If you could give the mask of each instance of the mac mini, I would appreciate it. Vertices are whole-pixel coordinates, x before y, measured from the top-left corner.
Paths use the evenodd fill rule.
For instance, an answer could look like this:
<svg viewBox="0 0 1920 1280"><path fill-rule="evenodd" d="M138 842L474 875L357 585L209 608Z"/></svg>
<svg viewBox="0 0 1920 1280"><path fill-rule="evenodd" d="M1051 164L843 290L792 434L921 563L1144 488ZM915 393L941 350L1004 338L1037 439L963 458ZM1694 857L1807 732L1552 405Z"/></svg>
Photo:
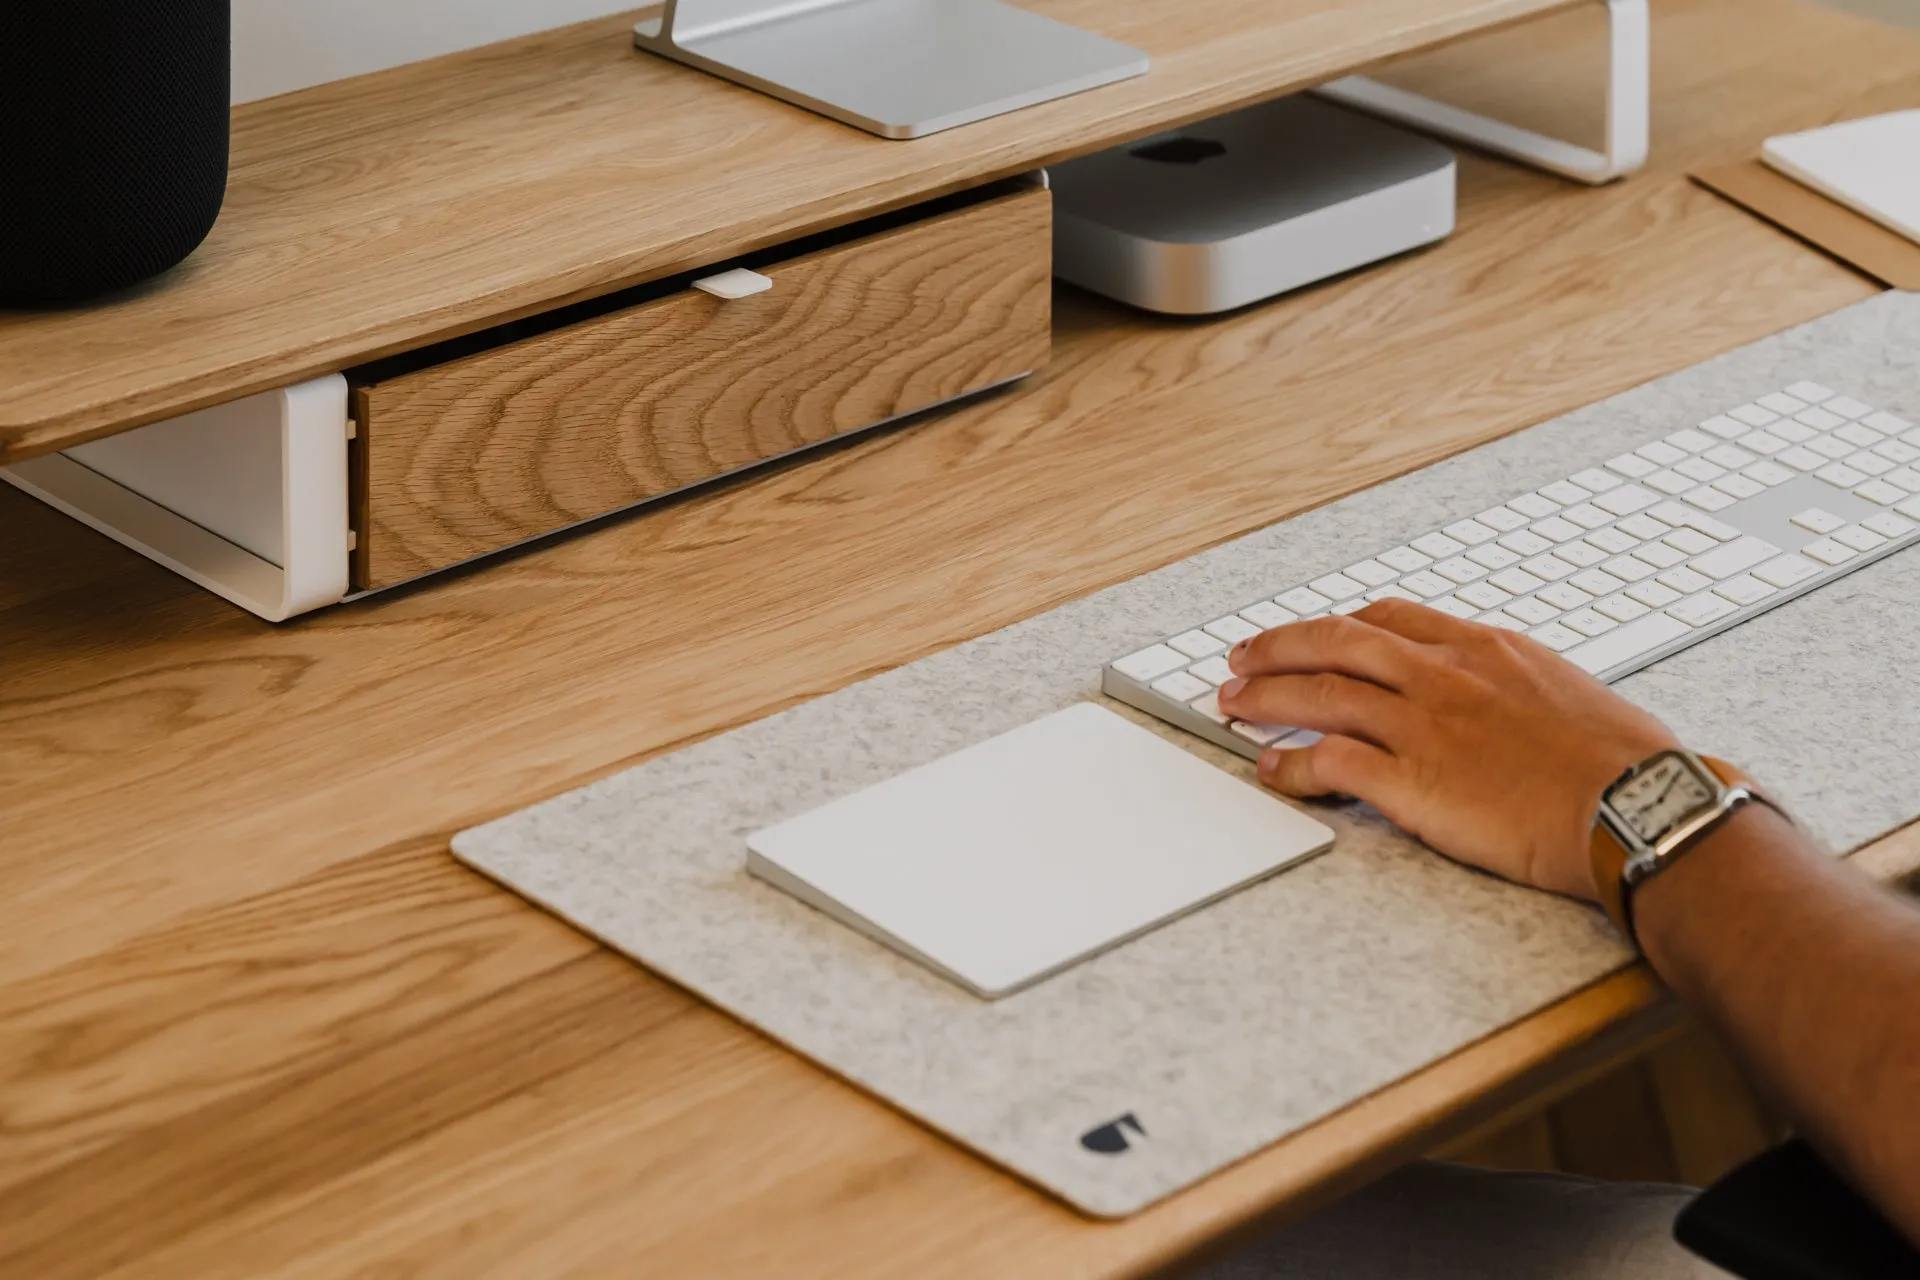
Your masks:
<svg viewBox="0 0 1920 1280"><path fill-rule="evenodd" d="M1442 239L1454 229L1456 204L1455 159L1448 148L1370 117L1297 94L1052 167L1055 275L1076 285L1146 310L1179 315L1204 315L1238 308Z"/></svg>

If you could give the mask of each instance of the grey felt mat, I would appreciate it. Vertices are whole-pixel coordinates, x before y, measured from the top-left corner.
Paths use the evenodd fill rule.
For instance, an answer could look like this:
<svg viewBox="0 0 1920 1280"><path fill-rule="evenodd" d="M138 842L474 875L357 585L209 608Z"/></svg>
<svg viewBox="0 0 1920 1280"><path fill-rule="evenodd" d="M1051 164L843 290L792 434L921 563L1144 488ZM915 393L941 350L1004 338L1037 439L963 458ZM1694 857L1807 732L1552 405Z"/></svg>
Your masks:
<svg viewBox="0 0 1920 1280"><path fill-rule="evenodd" d="M1333 852L1001 1002L985 1003L746 875L746 833L1097 693L1101 665L1128 651L1805 377L1920 420L1920 295L1886 294L1810 324L460 835L453 848L467 863L1002 1165L1097 1215L1126 1215L1593 981L1629 955L1594 912L1495 881L1432 856L1363 809L1316 811L1339 832ZM1920 556L1905 551L1630 678L1620 689L1667 719L1692 746L1740 762L1772 785L1827 846L1850 849L1920 814L1920 700L1914 675L1920 625ZM1096 1152L1081 1137L1127 1114L1138 1121L1126 1151ZM1163 733L1221 767L1249 776L1245 762L1167 729Z"/></svg>

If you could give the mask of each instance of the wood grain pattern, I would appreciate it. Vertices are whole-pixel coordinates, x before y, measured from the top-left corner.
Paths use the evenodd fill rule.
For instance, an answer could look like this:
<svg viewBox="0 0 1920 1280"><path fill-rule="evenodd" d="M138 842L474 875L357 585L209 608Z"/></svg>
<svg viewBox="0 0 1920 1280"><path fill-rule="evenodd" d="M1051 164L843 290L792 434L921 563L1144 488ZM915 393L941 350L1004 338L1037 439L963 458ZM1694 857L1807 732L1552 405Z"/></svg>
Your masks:
<svg viewBox="0 0 1920 1280"><path fill-rule="evenodd" d="M367 479L360 587L384 586L1000 383L1045 365L1051 342L1051 196L1031 188L757 270L774 282L766 293L725 301L691 290L366 387L357 403Z"/></svg>
<svg viewBox="0 0 1920 1280"><path fill-rule="evenodd" d="M1670 1031L1673 1014L1642 970L1625 971L1410 1078L1123 1224L1088 1222L464 872L444 851L450 831L1113 583L1264 524L1871 295L1873 285L1686 181L1686 167L1916 83L1915 44L1785 0L1675 0L1656 9L1656 164L1640 179L1594 192L1467 156L1456 236L1386 268L1207 323L1161 320L1060 291L1054 363L1010 392L488 567L273 628L9 490L0 506L0 1020L0 1275L602 1275L801 1276L1134 1276L1176 1266L1210 1243L1299 1212L1455 1135L1561 1092ZM1920 865L1920 829L1857 855L1890 876Z"/></svg>

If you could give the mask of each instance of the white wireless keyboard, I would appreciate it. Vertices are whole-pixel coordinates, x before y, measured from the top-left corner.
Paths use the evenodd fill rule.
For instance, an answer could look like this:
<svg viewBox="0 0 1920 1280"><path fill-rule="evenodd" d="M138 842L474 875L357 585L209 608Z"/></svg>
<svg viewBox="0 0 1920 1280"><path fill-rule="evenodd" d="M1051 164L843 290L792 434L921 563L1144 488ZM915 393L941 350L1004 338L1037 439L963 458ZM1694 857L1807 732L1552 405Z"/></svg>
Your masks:
<svg viewBox="0 0 1920 1280"><path fill-rule="evenodd" d="M1309 731L1230 720L1218 711L1215 689L1230 677L1225 654L1232 644L1274 626L1331 613L1346 613L1387 597L1415 600L1458 617L1525 633L1609 682L1920 540L1920 426L1812 382L1800 382L1413 540L1272 595L1119 659L1104 669L1103 690L1111 696L1250 758L1280 740L1310 742Z"/></svg>

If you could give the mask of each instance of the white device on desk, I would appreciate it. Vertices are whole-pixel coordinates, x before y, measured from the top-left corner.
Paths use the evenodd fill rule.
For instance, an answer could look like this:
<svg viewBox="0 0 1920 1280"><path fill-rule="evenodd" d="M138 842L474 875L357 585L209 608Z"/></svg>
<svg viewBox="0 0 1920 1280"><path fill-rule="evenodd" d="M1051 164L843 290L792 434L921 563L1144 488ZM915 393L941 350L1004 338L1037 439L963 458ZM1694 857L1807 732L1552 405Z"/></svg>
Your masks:
<svg viewBox="0 0 1920 1280"><path fill-rule="evenodd" d="M751 835L749 871L988 999L1006 995L1330 847L1333 832L1301 812L1099 706L1081 703Z"/></svg>
<svg viewBox="0 0 1920 1280"><path fill-rule="evenodd" d="M1363 115L1302 95L1280 99L1053 167L1055 275L1072 283L1144 309L1171 314L1208 314L1236 308L1370 264L1445 237L1455 227L1455 158L1446 147Z"/></svg>
<svg viewBox="0 0 1920 1280"><path fill-rule="evenodd" d="M1920 244L1920 109L1911 109L1768 139L1763 146L1762 159L1767 165Z"/></svg>
<svg viewBox="0 0 1920 1280"><path fill-rule="evenodd" d="M1305 582L1276 584L1276 593L1123 657L1105 668L1102 687L1107 694L1250 758L1300 732L1289 727L1235 722L1218 711L1216 688L1231 676L1224 655L1231 644L1274 626L1330 613L1347 613L1387 596L1415 600L1462 618L1529 634L1594 675L1612 681L1920 541L1920 429L1914 422L1812 382L1800 382L1689 426L1531 492Z"/></svg>

